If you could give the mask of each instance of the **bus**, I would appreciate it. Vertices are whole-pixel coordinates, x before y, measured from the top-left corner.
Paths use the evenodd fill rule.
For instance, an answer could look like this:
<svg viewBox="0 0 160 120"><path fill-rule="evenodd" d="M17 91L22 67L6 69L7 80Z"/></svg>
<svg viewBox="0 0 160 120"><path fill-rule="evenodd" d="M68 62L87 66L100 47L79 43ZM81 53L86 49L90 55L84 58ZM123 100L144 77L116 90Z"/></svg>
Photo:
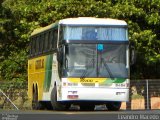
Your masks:
<svg viewBox="0 0 160 120"><path fill-rule="evenodd" d="M68 110L71 105L78 105L80 110L94 110L96 105L106 105L107 110L119 110L122 102L125 102L129 100L130 72L130 64L128 32L127 22L115 19L107 18L81 17L77 18L66 18L45 27L34 30L30 37L30 48L28 64L28 95L32 102L33 109L42 109L44 108L58 110Z"/></svg>

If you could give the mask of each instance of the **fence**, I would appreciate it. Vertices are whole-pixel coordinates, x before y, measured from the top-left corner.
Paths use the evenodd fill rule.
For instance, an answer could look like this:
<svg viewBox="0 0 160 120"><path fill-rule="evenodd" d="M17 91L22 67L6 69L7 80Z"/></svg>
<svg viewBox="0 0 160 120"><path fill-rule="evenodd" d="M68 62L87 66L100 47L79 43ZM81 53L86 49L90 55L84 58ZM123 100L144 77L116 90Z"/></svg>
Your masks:
<svg viewBox="0 0 160 120"><path fill-rule="evenodd" d="M154 80L131 80L130 87L130 101L126 103L127 102L122 103L121 109L128 110L143 109L147 110L152 109L160 109L160 80L158 79Z"/></svg>
<svg viewBox="0 0 160 120"><path fill-rule="evenodd" d="M160 80L158 79L156 80L131 80L130 91L130 101L128 102L123 102L121 106L121 109L124 110L134 110L139 109L137 110L144 109L160 109ZM23 110L26 109L31 109L31 102L27 97L27 87L25 83L25 85L21 85L21 87L17 87L13 85L11 85L7 88L3 86L5 86L5 84L0 83L0 109L17 109L16 107Z"/></svg>
<svg viewBox="0 0 160 120"><path fill-rule="evenodd" d="M12 82L6 82L4 83L0 82L0 109L17 109L15 110L24 109L22 110L27 109L31 109L31 103L28 99L27 94L27 83L16 83L16 84Z"/></svg>

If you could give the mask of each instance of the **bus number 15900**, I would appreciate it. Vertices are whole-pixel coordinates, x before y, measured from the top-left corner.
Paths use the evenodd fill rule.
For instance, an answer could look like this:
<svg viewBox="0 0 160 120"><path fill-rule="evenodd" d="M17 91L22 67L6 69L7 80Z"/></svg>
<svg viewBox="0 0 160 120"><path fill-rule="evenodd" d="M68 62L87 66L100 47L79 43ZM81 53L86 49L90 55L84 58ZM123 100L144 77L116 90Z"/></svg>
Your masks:
<svg viewBox="0 0 160 120"><path fill-rule="evenodd" d="M85 83L93 83L93 80L92 79L88 79L82 78L81 77L80 82Z"/></svg>

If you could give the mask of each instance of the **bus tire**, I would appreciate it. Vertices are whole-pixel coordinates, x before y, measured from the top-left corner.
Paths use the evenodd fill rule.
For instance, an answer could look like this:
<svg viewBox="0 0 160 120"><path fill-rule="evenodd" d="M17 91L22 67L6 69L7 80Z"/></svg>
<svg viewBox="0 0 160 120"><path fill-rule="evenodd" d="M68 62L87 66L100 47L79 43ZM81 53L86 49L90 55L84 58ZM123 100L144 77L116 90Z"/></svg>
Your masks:
<svg viewBox="0 0 160 120"><path fill-rule="evenodd" d="M80 107L80 111L94 111L95 105L83 104L81 104Z"/></svg>
<svg viewBox="0 0 160 120"><path fill-rule="evenodd" d="M53 110L57 110L60 111L69 109L70 105L66 105L61 103L57 101L57 90L56 86L55 86L52 91L51 94L51 105L52 103Z"/></svg>
<svg viewBox="0 0 160 120"><path fill-rule="evenodd" d="M106 105L107 109L111 111L116 111L120 110L121 104L121 102L108 102Z"/></svg>
<svg viewBox="0 0 160 120"><path fill-rule="evenodd" d="M49 101L45 102L45 108L48 110L53 110L53 108L51 102L47 102Z"/></svg>
<svg viewBox="0 0 160 120"><path fill-rule="evenodd" d="M36 89L33 93L32 105L32 109L35 110L42 110L44 108L42 103L38 101L38 93Z"/></svg>

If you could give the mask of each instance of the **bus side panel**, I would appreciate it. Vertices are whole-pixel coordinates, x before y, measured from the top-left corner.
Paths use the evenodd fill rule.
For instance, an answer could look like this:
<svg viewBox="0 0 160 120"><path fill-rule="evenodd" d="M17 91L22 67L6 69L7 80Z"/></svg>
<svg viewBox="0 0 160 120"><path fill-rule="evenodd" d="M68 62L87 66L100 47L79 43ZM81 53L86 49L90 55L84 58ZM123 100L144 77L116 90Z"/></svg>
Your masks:
<svg viewBox="0 0 160 120"><path fill-rule="evenodd" d="M33 75L32 75L34 72L34 65L35 67L34 62L33 60L29 60L28 63L28 95L29 99L33 100L31 99L33 98L32 94L33 88L32 89L33 85Z"/></svg>
<svg viewBox="0 0 160 120"><path fill-rule="evenodd" d="M52 67L53 55L48 55L46 59L45 67L46 65L45 70L45 77L44 84L43 89L44 87L44 92L49 92L50 87L51 83L52 73Z"/></svg>
<svg viewBox="0 0 160 120"><path fill-rule="evenodd" d="M44 89L43 96L42 100L45 101L50 101L51 99L51 93L54 87L55 83L56 83L57 90L59 88L61 83L60 80L58 73L58 64L57 59L57 55L56 53L47 58L49 62L48 64L47 62L48 66L48 73L46 72L44 84Z"/></svg>
<svg viewBox="0 0 160 120"><path fill-rule="evenodd" d="M32 93L33 95L33 86L34 84L34 89L37 84L38 96L38 100L41 100L42 99L43 87L45 85L43 85L45 77L45 73L46 65L45 67L46 60L46 56L41 56L43 57L34 58L28 61L28 95L31 100L33 98Z"/></svg>

